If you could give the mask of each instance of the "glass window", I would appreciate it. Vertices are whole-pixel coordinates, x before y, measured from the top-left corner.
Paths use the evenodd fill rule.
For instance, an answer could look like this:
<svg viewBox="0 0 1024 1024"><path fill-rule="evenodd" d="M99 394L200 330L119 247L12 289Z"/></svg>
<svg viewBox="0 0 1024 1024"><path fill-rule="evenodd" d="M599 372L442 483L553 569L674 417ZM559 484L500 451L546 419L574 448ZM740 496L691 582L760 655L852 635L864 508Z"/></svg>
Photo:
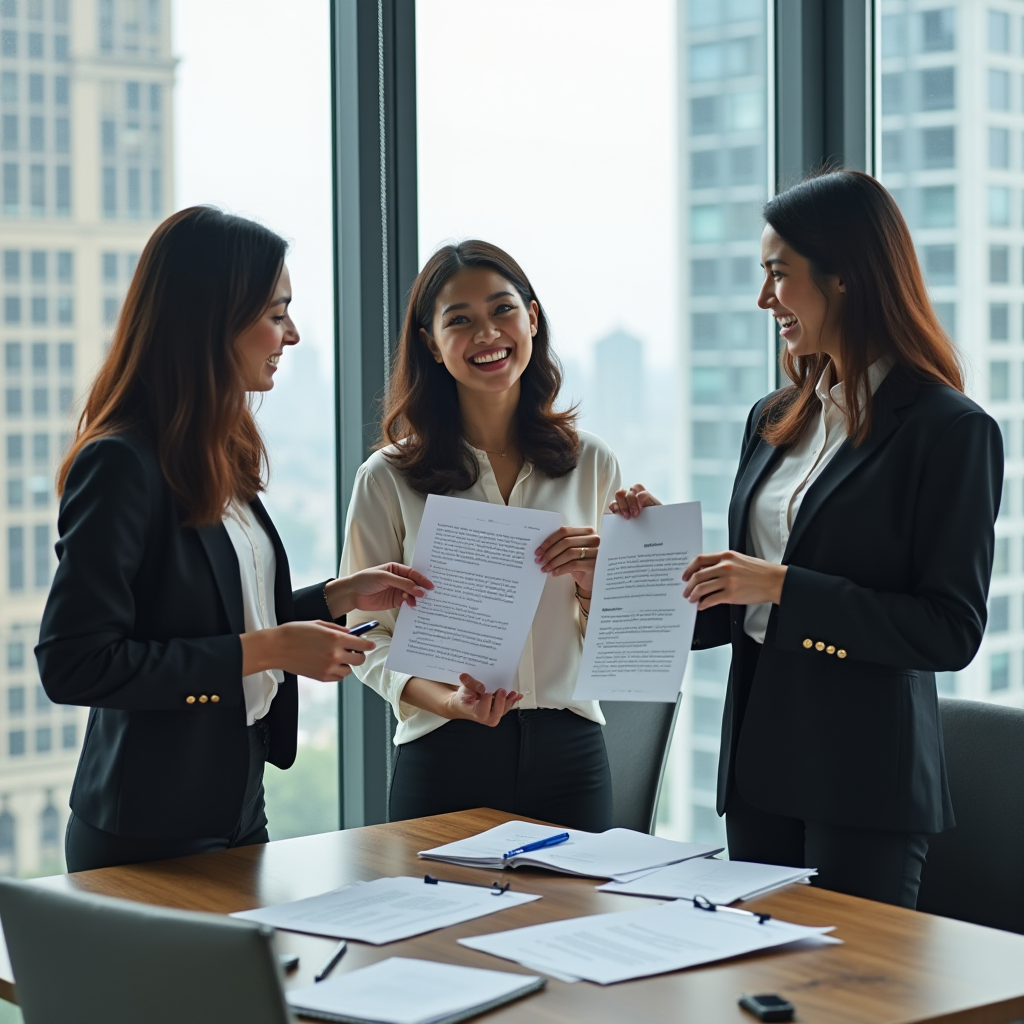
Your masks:
<svg viewBox="0 0 1024 1024"><path fill-rule="evenodd" d="M1000 633L1009 631L1010 615L1010 596L1005 594L991 597L989 603L989 614L988 631L994 633Z"/></svg>
<svg viewBox="0 0 1024 1024"><path fill-rule="evenodd" d="M922 149L922 166L929 169L941 169L955 167L955 127L924 128L921 133ZM901 133L892 132L885 133L901 143L903 137ZM883 162L885 158L883 153Z"/></svg>
<svg viewBox="0 0 1024 1024"><path fill-rule="evenodd" d="M951 67L922 69L919 73L919 101L921 110L938 110L953 109L955 105L955 68Z"/></svg>
<svg viewBox="0 0 1024 1024"><path fill-rule="evenodd" d="M67 723L62 725L61 729L62 743L62 749L68 750L77 748L77 726L73 723Z"/></svg>
<svg viewBox="0 0 1024 1024"><path fill-rule="evenodd" d="M989 167L995 169L1010 169L1010 133L1008 129L997 127L990 127L988 133L988 159Z"/></svg>
<svg viewBox="0 0 1024 1024"><path fill-rule="evenodd" d="M24 730L11 730L8 734L8 754L12 757L19 757L25 754L26 747Z"/></svg>
<svg viewBox="0 0 1024 1024"><path fill-rule="evenodd" d="M9 466L21 466L23 459L23 436L19 434L8 434L6 440L6 452L7 462Z"/></svg>
<svg viewBox="0 0 1024 1024"><path fill-rule="evenodd" d="M1010 277L1010 248L1006 245L989 245L989 282L995 284L1002 284L1009 283Z"/></svg>
<svg viewBox="0 0 1024 1024"><path fill-rule="evenodd" d="M1010 109L1010 73L1001 69L988 69L988 106L991 111L1006 111Z"/></svg>
<svg viewBox="0 0 1024 1024"><path fill-rule="evenodd" d="M52 729L49 727L38 727L35 731L35 749L36 753L47 753L51 751L52 747Z"/></svg>
<svg viewBox="0 0 1024 1024"><path fill-rule="evenodd" d="M1010 680L1010 656L1008 652L1000 652L991 655L989 661L989 689L994 692L1008 689Z"/></svg>
<svg viewBox="0 0 1024 1024"><path fill-rule="evenodd" d="M25 688L22 686L13 686L8 689L8 713L12 715L19 715L24 713L26 705L25 696Z"/></svg>
<svg viewBox="0 0 1024 1024"><path fill-rule="evenodd" d="M1009 188L1002 186L990 186L987 193L988 197L988 224L992 227L1008 227L1011 222L1011 196Z"/></svg>
<svg viewBox="0 0 1024 1024"><path fill-rule="evenodd" d="M704 750L693 750L692 755L692 774L694 789L714 792L717 786L718 762L718 753Z"/></svg>
<svg viewBox="0 0 1024 1024"><path fill-rule="evenodd" d="M991 303L989 307L989 336L991 341L1007 341L1009 337L1009 305L1005 303Z"/></svg>
<svg viewBox="0 0 1024 1024"><path fill-rule="evenodd" d="M1010 397L1010 366L1009 362L1001 360L989 362L989 398L994 401L1007 401Z"/></svg>
<svg viewBox="0 0 1024 1024"><path fill-rule="evenodd" d="M955 185L941 185L921 188L921 226L930 228L947 227L955 226L956 218Z"/></svg>
<svg viewBox="0 0 1024 1024"><path fill-rule="evenodd" d="M7 641L6 649L7 651L7 657L6 661L8 670L13 671L19 671L25 667L25 642L18 640Z"/></svg>
<svg viewBox="0 0 1024 1024"><path fill-rule="evenodd" d="M919 251L926 279L929 284L934 286L943 285L952 285L956 283L956 246L952 244L924 245Z"/></svg>
<svg viewBox="0 0 1024 1024"><path fill-rule="evenodd" d="M991 52L1000 53L1010 53L1010 17L1008 12L990 9L987 13L988 48Z"/></svg>
<svg viewBox="0 0 1024 1024"><path fill-rule="evenodd" d="M20 342L6 342L4 347L5 357L5 369L9 372L16 372L21 370L22 364L22 347Z"/></svg>
<svg viewBox="0 0 1024 1024"><path fill-rule="evenodd" d="M994 552L993 573L994 576L1004 576L1009 574L1011 565L1011 558L1010 551L1011 539L1008 537L998 537L995 542Z"/></svg>
<svg viewBox="0 0 1024 1024"><path fill-rule="evenodd" d="M24 526L9 526L7 530L8 550L8 588L10 592L15 593L23 590L25 586L25 553Z"/></svg>
<svg viewBox="0 0 1024 1024"><path fill-rule="evenodd" d="M948 51L955 49L955 8L945 8L924 11L920 13L921 25L921 49L926 52ZM899 27L890 20L883 23L883 33L894 30L899 31Z"/></svg>

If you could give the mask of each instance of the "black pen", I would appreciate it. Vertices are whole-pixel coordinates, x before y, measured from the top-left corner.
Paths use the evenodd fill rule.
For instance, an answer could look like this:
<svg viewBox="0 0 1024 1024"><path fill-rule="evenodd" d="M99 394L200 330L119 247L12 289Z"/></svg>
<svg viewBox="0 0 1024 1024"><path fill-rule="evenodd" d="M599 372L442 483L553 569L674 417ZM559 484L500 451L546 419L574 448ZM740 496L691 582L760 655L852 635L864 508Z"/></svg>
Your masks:
<svg viewBox="0 0 1024 1024"><path fill-rule="evenodd" d="M317 973L314 978L314 982L319 982L325 979L344 955L347 948L347 944L345 940L341 940L333 951L330 957Z"/></svg>

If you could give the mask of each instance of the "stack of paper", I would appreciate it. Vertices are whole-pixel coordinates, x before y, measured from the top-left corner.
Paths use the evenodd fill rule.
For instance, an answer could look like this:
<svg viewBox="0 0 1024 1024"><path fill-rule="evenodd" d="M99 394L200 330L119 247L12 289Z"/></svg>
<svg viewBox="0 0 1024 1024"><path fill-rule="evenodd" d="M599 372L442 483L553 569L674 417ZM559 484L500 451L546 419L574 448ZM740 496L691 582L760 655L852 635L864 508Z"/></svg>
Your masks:
<svg viewBox="0 0 1024 1024"><path fill-rule="evenodd" d="M489 1010L541 988L546 984L543 978L485 970L415 959L390 958L308 987L288 991L285 996L293 1009L305 1016L324 1020L381 1024L442 1024L458 1021Z"/></svg>
<svg viewBox="0 0 1024 1024"><path fill-rule="evenodd" d="M627 881L666 865L721 852L722 847L706 844L677 842L621 828L613 829L599 834L515 821L511 821L464 840L420 852L421 857L467 866L495 869L528 865L576 875ZM529 844L567 831L571 839L561 844L504 859L505 853Z"/></svg>
<svg viewBox="0 0 1024 1024"><path fill-rule="evenodd" d="M452 883L426 884L422 878L396 877L355 883L325 894L279 905L236 913L231 916L286 930L342 939L350 939L375 944L383 944L463 922L536 900L541 896L506 891L498 895L491 889Z"/></svg>
<svg viewBox="0 0 1024 1024"><path fill-rule="evenodd" d="M569 981L580 979L606 984L678 970L768 948L798 943L828 944L839 941L826 936L831 927L804 927L772 919L759 924L758 918L727 911L708 912L680 900L636 911L588 916L457 940L462 944Z"/></svg>
<svg viewBox="0 0 1024 1024"><path fill-rule="evenodd" d="M699 894L715 904L725 904L754 898L772 890L796 882L802 882L817 874L817 869L785 867L747 862L710 859L697 859L674 864L625 883L611 882L599 887L601 891L666 899L692 899Z"/></svg>

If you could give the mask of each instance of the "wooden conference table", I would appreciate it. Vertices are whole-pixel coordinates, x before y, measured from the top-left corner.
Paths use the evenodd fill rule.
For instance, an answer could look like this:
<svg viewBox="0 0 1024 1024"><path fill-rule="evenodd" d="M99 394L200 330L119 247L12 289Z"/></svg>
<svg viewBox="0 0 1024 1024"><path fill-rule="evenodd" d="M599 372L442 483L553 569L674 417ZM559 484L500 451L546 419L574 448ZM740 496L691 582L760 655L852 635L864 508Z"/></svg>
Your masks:
<svg viewBox="0 0 1024 1024"><path fill-rule="evenodd" d="M717 964L610 986L549 980L547 989L482 1017L507 1024L589 1022L750 1024L754 1019L736 1006L741 992L778 992L796 1004L798 1021L819 1024L935 1022L1002 1024L1024 1019L1024 937L794 884L748 904L785 920L808 925L834 925L844 944L811 950L756 954ZM489 882L491 874L418 859L415 852L480 832L514 816L480 808L470 811L276 842L270 844L143 865L103 869L39 880L38 884L116 896L164 906L226 913L318 894L350 882L384 876L434 874L443 878ZM543 900L401 942L378 947L353 943L335 971L345 972L394 955L440 960L491 969L529 973L518 965L457 945L456 938L571 917L650 906L652 901L595 892L596 881L521 868L509 875L516 890L543 894ZM281 932L274 938L280 951L300 954L300 968L286 979L288 985L307 984L334 944L332 940ZM0 998L16 1001L9 962L0 954Z"/></svg>

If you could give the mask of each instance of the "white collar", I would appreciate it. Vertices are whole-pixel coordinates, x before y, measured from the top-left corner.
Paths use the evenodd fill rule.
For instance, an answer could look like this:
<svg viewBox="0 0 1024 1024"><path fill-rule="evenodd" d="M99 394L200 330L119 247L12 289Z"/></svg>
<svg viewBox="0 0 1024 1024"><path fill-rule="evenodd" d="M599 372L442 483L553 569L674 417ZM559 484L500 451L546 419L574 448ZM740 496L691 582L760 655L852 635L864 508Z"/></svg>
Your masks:
<svg viewBox="0 0 1024 1024"><path fill-rule="evenodd" d="M815 388L816 393L826 412L832 404L842 411L844 409L843 386L842 382L835 383L829 387L826 386L826 375L830 380L834 373L834 365L830 362L820 376ZM893 366L895 361L891 355L886 355L879 358L868 367L867 375L870 394L873 396Z"/></svg>

